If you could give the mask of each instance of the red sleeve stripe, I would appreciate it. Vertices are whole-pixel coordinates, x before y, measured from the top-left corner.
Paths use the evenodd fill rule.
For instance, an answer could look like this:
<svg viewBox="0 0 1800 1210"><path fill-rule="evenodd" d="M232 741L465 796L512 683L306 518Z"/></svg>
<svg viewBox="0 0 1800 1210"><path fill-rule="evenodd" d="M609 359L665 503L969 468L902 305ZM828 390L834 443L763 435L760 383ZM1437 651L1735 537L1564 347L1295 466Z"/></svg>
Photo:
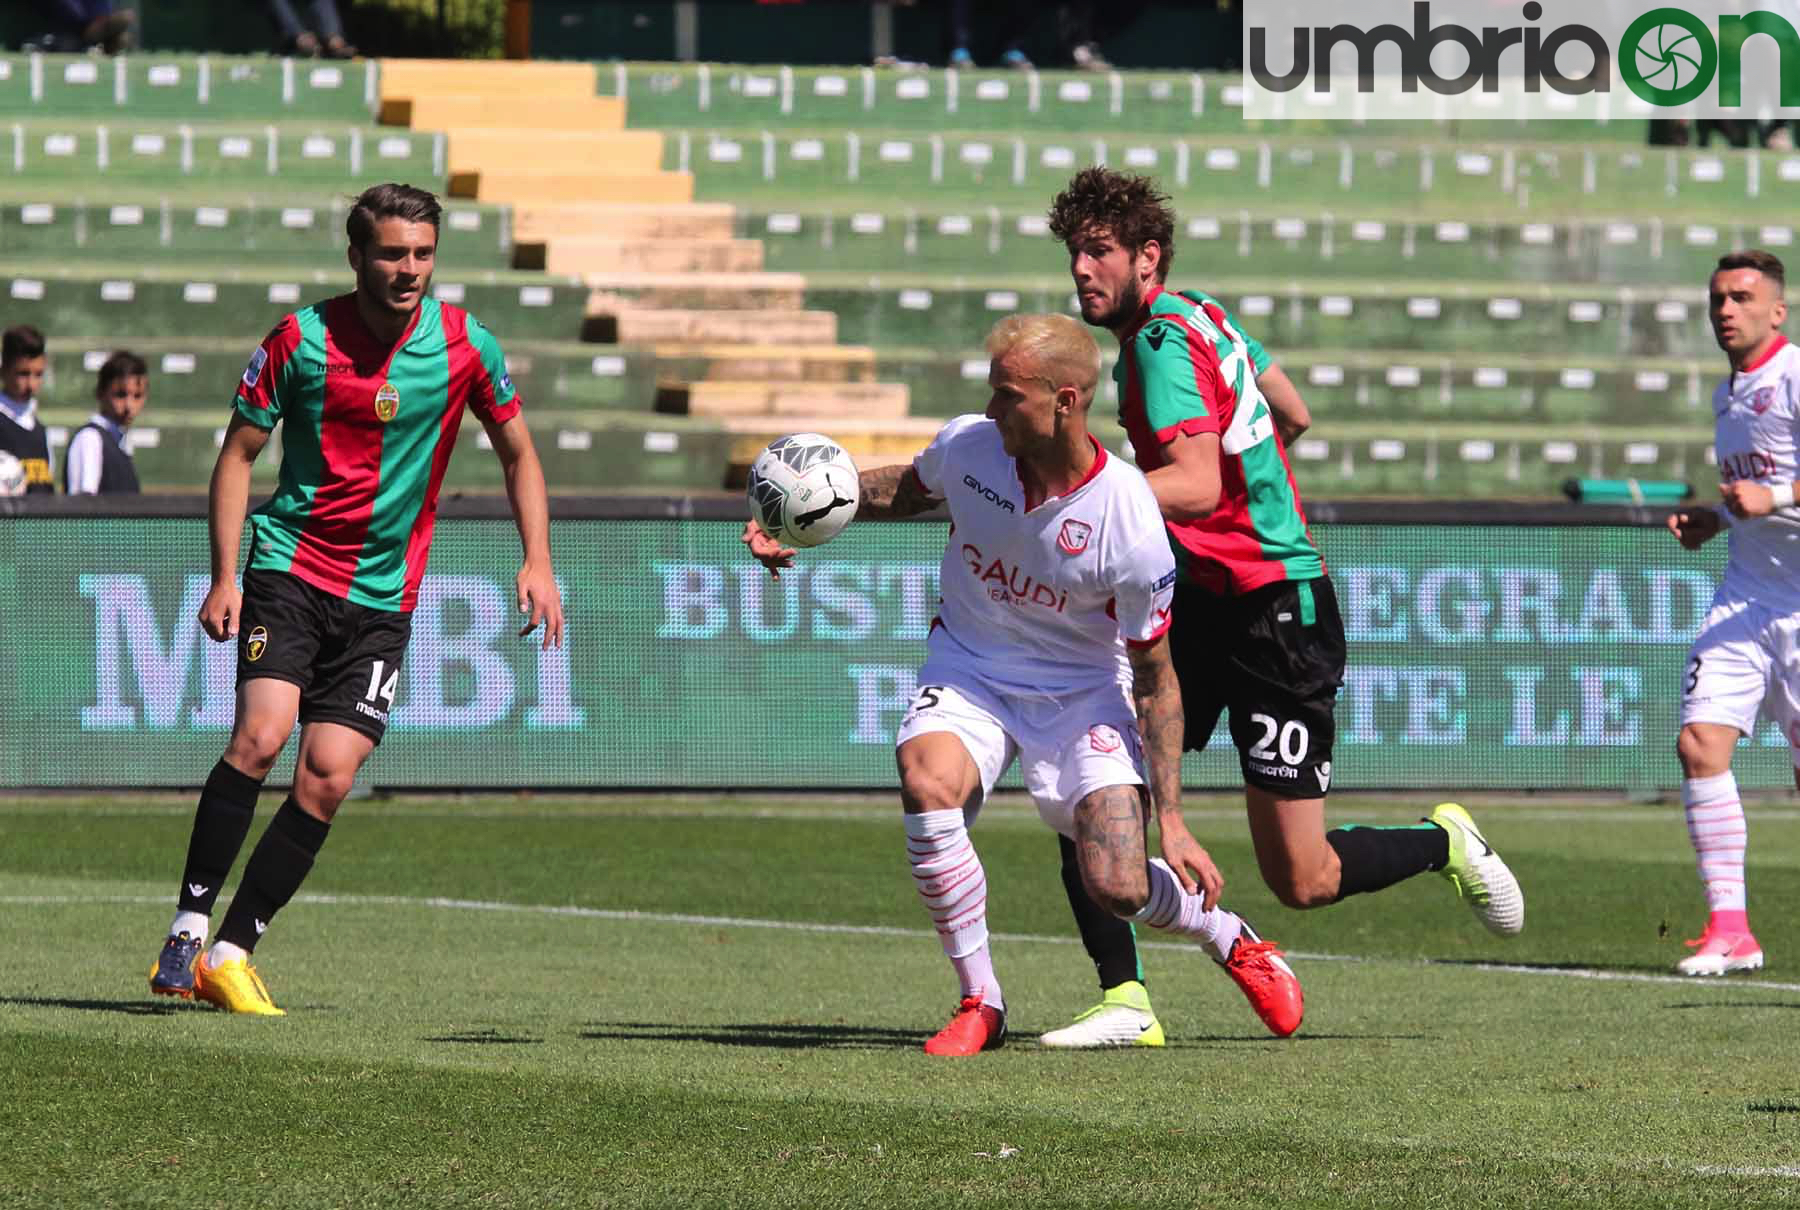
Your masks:
<svg viewBox="0 0 1800 1210"><path fill-rule="evenodd" d="M258 410L270 410L274 388L281 372L297 351L302 341L302 331L297 317L290 313L283 318L259 346L266 355L266 360L259 372L254 384L245 384L240 380L239 398Z"/></svg>
<svg viewBox="0 0 1800 1210"><path fill-rule="evenodd" d="M1176 424L1156 431L1155 436L1159 444L1167 444L1173 441L1176 436L1192 436L1207 433L1219 434L1217 418L1212 416L1186 418Z"/></svg>
<svg viewBox="0 0 1800 1210"><path fill-rule="evenodd" d="M1172 621L1171 617L1165 616L1153 634L1143 639L1134 639L1126 638L1127 646L1133 649L1140 650L1152 647L1164 637L1169 629Z"/></svg>

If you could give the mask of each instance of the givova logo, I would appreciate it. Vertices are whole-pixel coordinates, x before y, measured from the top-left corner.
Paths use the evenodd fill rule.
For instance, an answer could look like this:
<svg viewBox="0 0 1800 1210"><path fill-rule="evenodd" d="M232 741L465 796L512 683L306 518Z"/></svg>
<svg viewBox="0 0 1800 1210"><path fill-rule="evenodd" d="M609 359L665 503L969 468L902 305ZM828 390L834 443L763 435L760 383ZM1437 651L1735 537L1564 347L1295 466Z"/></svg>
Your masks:
<svg viewBox="0 0 1800 1210"><path fill-rule="evenodd" d="M1777 0L1750 12L1724 2L1644 8L1641 0L1547 5L1531 0L1516 10L1498 10L1486 0L1380 0L1356 8L1356 23L1314 24L1319 10L1314 0L1247 0L1244 51L1245 116L1256 118L1302 117L1327 109L1361 118L1601 118L1651 115L1800 117L1800 2ZM1505 11L1518 14L1512 25L1492 24Z"/></svg>

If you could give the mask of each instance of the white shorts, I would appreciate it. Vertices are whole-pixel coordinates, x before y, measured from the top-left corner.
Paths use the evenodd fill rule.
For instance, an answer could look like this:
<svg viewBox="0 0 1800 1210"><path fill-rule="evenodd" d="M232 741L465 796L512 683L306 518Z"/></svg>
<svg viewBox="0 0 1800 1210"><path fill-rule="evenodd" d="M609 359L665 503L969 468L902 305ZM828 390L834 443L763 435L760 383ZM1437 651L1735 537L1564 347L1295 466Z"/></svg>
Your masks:
<svg viewBox="0 0 1800 1210"><path fill-rule="evenodd" d="M1147 784L1135 712L1123 686L1110 686L1055 698L1044 695L1022 696L998 692L929 662L919 673L918 688L897 732L896 746L927 732L948 732L958 737L978 768L984 801L1016 756L1020 758L1022 778L1045 824L1073 839L1074 807L1087 795L1106 786Z"/></svg>
<svg viewBox="0 0 1800 1210"><path fill-rule="evenodd" d="M1746 735L1753 735L1759 711L1778 724L1787 738L1800 765L1800 615L1780 611L1734 596L1716 597L1689 652L1682 680L1681 724L1706 723L1732 727Z"/></svg>

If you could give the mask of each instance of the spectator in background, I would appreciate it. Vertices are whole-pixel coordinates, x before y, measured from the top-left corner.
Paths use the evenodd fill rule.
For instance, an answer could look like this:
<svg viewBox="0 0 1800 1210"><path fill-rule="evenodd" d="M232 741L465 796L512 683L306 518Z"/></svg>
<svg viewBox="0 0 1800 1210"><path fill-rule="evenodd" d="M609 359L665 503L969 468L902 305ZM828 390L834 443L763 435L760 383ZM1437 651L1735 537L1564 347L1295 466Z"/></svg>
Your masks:
<svg viewBox="0 0 1800 1210"><path fill-rule="evenodd" d="M316 58L322 56L335 59L352 59L358 54L357 48L346 41L335 0L311 0L312 29L303 26L292 0L267 0L268 11L278 30L281 51L303 57Z"/></svg>
<svg viewBox="0 0 1800 1210"><path fill-rule="evenodd" d="M53 492L53 481L45 427L37 419L37 393L43 382L47 363L45 339L39 330L28 325L20 325L6 330L0 337L0 449L15 456L25 466L27 493L44 494Z"/></svg>
<svg viewBox="0 0 1800 1210"><path fill-rule="evenodd" d="M1064 60L1056 66L1071 65L1081 70L1106 71L1112 68L1100 50L1099 41L1124 29L1145 6L1145 0L1112 0L1099 27L1096 23L1096 0L1068 0L1051 6L1040 0L1009 0L1005 3L988 6L990 11L998 12L1002 39L998 65L1028 71L1035 66L1022 48L1037 20L1047 12L1054 16L1056 45ZM950 0L950 67L969 68L976 65L970 0Z"/></svg>
<svg viewBox="0 0 1800 1210"><path fill-rule="evenodd" d="M42 7L57 23L59 29L44 40L46 49L75 51L98 48L108 54L117 54L129 49L135 44L136 15L133 10L114 10L112 0L41 0Z"/></svg>
<svg viewBox="0 0 1800 1210"><path fill-rule="evenodd" d="M127 431L147 403L147 366L143 359L127 351L115 351L99 369L95 394L99 410L72 437L64 461L64 494L69 495L104 494L139 494L139 482L126 439Z"/></svg>

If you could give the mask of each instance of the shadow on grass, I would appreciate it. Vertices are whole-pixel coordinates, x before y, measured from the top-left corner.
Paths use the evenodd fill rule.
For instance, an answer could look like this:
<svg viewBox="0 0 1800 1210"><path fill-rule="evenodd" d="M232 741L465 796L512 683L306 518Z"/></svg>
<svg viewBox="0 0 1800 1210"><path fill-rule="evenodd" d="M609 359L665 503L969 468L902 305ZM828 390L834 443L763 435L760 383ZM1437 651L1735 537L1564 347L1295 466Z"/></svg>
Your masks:
<svg viewBox="0 0 1800 1210"><path fill-rule="evenodd" d="M708 1043L735 1046L780 1049L827 1049L918 1050L929 1035L928 1031L817 1024L732 1024L684 1027L642 1022L608 1022L595 1024L578 1035L585 1040L608 1041L640 1040ZM1170 1039L1171 1049L1221 1048L1282 1041L1290 1044L1337 1041L1365 1042L1372 1041L1403 1042L1431 1041L1430 1035L1301 1034L1289 1039L1275 1039L1268 1035L1206 1036ZM1039 1049L1033 1036L1016 1034L1009 1038L1007 1046Z"/></svg>
<svg viewBox="0 0 1800 1210"><path fill-rule="evenodd" d="M1742 1009L1782 1009L1791 1010L1800 1009L1800 1002L1758 1001L1736 1001L1719 1000L1715 1001L1678 1003L1666 1006L1669 1010L1701 1010Z"/></svg>
<svg viewBox="0 0 1800 1210"><path fill-rule="evenodd" d="M543 1039L524 1035L507 1033L491 1028L479 1030L470 1030L421 1039L425 1042L480 1045L529 1045L542 1044Z"/></svg>
<svg viewBox="0 0 1800 1210"><path fill-rule="evenodd" d="M659 1023L629 1022L600 1022L578 1036L586 1040L629 1040L699 1042L736 1046L781 1049L909 1049L921 1046L928 1035L921 1031L834 1025L761 1023L682 1027Z"/></svg>
<svg viewBox="0 0 1800 1210"><path fill-rule="evenodd" d="M129 1000L106 1000L40 997L0 997L0 1004L27 1007L61 1008L81 1011L104 1012L138 1016L166 1016L189 1011L201 1011L190 1005L173 1003L169 1001Z"/></svg>

